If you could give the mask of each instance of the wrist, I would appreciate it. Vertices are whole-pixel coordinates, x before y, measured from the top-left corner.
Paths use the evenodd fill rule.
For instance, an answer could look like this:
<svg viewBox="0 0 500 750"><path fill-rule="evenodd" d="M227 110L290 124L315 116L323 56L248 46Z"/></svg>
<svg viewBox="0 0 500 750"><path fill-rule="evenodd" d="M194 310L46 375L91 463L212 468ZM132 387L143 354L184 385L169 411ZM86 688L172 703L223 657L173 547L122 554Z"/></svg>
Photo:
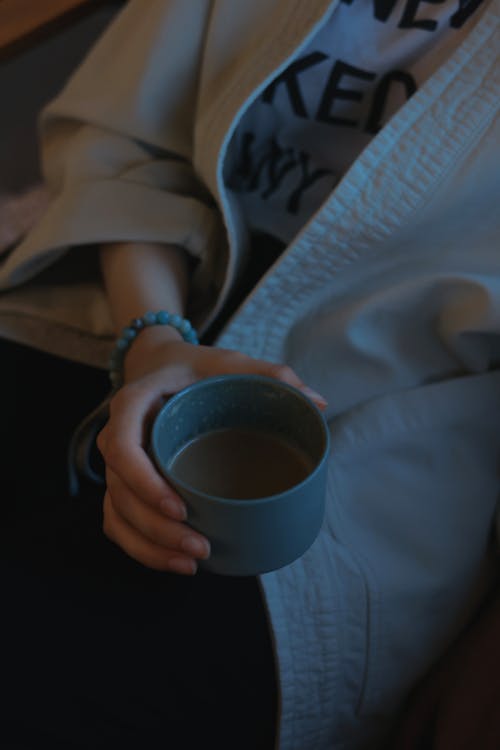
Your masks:
<svg viewBox="0 0 500 750"><path fill-rule="evenodd" d="M152 326L142 331L134 341L124 356L123 365L123 378L124 382L132 381L168 362L176 344L183 345L182 335L177 331L166 326Z"/></svg>
<svg viewBox="0 0 500 750"><path fill-rule="evenodd" d="M194 345L198 343L197 336L189 321L176 314L172 315L165 311L146 312L141 318L135 318L123 329L110 358L109 369L111 382L115 390L121 386L123 382L137 377L137 372L144 374L158 366L158 358L159 352L164 361L166 349L171 345Z"/></svg>

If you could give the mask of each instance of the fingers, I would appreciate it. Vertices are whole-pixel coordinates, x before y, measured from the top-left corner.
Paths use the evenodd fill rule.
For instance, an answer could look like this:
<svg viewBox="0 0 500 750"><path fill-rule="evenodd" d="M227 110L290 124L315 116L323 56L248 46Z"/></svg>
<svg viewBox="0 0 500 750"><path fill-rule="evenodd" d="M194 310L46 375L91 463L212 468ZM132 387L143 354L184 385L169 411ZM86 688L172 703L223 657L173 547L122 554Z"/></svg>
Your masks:
<svg viewBox="0 0 500 750"><path fill-rule="evenodd" d="M210 553L210 546L206 539L183 523L168 518L138 500L113 472L107 471L107 490L104 502L104 533L132 557L146 566L160 570L192 574L197 571L197 559L206 559Z"/></svg>
<svg viewBox="0 0 500 750"><path fill-rule="evenodd" d="M116 512L111 502L109 493L107 491L104 500L104 515L103 530L107 537L118 545L125 553L138 562L148 567L159 571L180 573L186 575L193 575L197 569L197 562L190 557L180 555L173 551L151 543L143 537L121 517Z"/></svg>
<svg viewBox="0 0 500 750"><path fill-rule="evenodd" d="M274 364L270 364L267 370L267 374L283 382L295 387L311 400L322 410L327 407L327 402L322 396L309 387L305 385L292 368L286 365Z"/></svg>
<svg viewBox="0 0 500 750"><path fill-rule="evenodd" d="M149 457L145 446L149 421L160 405L164 390L156 384L146 381L125 386L114 396L110 404L110 416L107 424L96 439L105 462L107 490L104 501L104 533L131 557L145 566L158 570L193 575L197 569L197 560L208 557L210 550L208 541L181 522L186 519L186 509L182 500L155 469Z"/></svg>
<svg viewBox="0 0 500 750"><path fill-rule="evenodd" d="M292 368L287 365L268 362L264 360L255 359L239 353L233 353L230 372L243 374L252 373L259 374L274 378L290 385L298 389L318 406L323 411L327 406L327 402L322 396L306 385L299 377Z"/></svg>
<svg viewBox="0 0 500 750"><path fill-rule="evenodd" d="M155 544L178 550L195 557L207 558L210 550L208 542L203 536L192 530L185 524L166 517L142 502L127 488L115 473L108 469L106 476L108 492L115 511L144 537Z"/></svg>
<svg viewBox="0 0 500 750"><path fill-rule="evenodd" d="M309 398L322 412L327 408L328 404L325 398L307 386L303 386L300 390L301 390L303 394Z"/></svg>
<svg viewBox="0 0 500 750"><path fill-rule="evenodd" d="M110 418L106 426L97 437L97 445L104 459L107 468L120 477L123 482L135 496L140 497L143 502L179 521L186 520L186 509L182 500L153 467L150 459L143 445L144 441L145 416L158 396L147 389L136 386L126 386L112 400L110 406Z"/></svg>

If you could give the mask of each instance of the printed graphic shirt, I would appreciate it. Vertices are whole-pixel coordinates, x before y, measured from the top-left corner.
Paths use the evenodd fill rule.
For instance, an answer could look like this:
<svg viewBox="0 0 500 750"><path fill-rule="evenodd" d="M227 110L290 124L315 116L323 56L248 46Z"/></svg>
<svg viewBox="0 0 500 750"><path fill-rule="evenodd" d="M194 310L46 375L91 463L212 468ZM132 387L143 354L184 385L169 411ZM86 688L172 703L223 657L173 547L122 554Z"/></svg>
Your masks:
<svg viewBox="0 0 500 750"><path fill-rule="evenodd" d="M243 116L231 141L225 167L226 182L229 188L238 193L250 228L270 234L288 244L318 209L369 141L453 51L468 32L469 21L483 0L342 0L325 25L284 71L269 85Z"/></svg>

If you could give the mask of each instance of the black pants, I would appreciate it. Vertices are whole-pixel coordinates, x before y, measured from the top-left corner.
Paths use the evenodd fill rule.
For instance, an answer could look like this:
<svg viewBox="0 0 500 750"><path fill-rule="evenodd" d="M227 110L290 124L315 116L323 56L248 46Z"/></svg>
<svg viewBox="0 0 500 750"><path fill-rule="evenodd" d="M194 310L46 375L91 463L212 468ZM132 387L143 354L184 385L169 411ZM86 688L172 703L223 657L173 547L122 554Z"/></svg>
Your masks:
<svg viewBox="0 0 500 750"><path fill-rule="evenodd" d="M273 655L262 600L256 579L223 577L201 572L191 579L150 570L136 563L105 538L101 529L101 488L85 486L79 498L67 497L66 448L75 425L105 396L109 388L106 373L0 341L0 368L2 389L0 543L0 678L2 686L0 705L0 747L4 750L57 750L152 750L158 748L194 750L207 745L223 750L266 750L274 746L276 695Z"/></svg>

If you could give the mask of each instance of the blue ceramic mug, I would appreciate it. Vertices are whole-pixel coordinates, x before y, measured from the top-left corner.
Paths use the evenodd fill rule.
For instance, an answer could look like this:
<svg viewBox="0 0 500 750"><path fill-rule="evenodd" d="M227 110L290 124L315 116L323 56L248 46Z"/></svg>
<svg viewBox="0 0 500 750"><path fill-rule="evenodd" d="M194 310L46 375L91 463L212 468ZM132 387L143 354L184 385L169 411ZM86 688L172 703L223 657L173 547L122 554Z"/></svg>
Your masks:
<svg viewBox="0 0 500 750"><path fill-rule="evenodd" d="M327 462L330 448L329 433L325 419L317 407L297 389L273 378L256 375L222 375L201 380L177 393L165 403L154 420L151 435L151 453L158 470L185 501L188 514L187 523L208 538L211 544L210 559L199 562L203 568L215 573L240 576L259 574L285 566L300 557L314 541L322 525L325 507Z"/></svg>

